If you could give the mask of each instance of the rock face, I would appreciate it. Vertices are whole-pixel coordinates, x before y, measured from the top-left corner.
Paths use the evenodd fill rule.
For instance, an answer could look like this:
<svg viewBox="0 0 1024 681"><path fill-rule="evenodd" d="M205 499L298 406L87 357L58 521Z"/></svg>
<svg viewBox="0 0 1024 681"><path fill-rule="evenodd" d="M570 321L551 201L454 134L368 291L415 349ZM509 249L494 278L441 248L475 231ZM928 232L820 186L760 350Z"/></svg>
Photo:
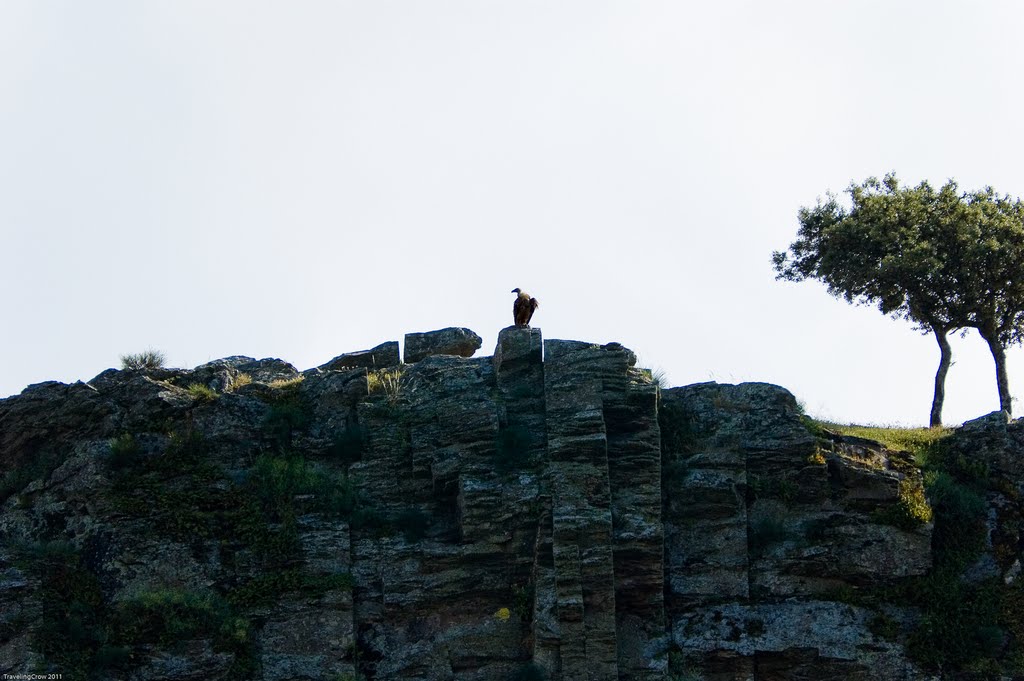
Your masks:
<svg viewBox="0 0 1024 681"><path fill-rule="evenodd" d="M856 595L884 593L932 569L932 525L899 521L909 490L921 488L921 474L906 457L868 441L809 431L788 391L768 384L702 384L661 391L622 345L542 339L540 329L510 327L500 333L493 357L472 359L472 332L421 334L400 366L396 343L346 355L304 373L281 361L231 357L190 370L106 371L88 384L41 384L0 402L0 672L52 671L90 679L629 679L926 679L903 648L907 638L879 621L911 627L922 617L915 608ZM992 474L1011 479L1024 442L1017 422L994 418L964 428L950 451L984 451ZM1009 545L1017 504L1006 484L982 568L1012 582L1022 569Z"/></svg>
<svg viewBox="0 0 1024 681"><path fill-rule="evenodd" d="M866 626L874 614L834 600L836 592L895 582L898 578L922 574L931 567L930 525L907 530L873 521L872 513L899 505L900 480L920 475L915 470L899 471L893 455L865 441L859 446L840 439L825 449L800 420L793 395L776 386L755 383L732 386L710 383L662 391L662 417L666 472L664 485L669 618L673 642L689 665L705 670L713 678L770 678L762 670L772 668L803 670L790 678L915 678L916 672L896 644L875 637Z"/></svg>
<svg viewBox="0 0 1024 681"><path fill-rule="evenodd" d="M458 327L450 327L442 330L420 333L410 333L405 335L405 363L409 364L417 362L429 356L438 355L452 355L462 357L471 357L482 345L482 338L469 329Z"/></svg>

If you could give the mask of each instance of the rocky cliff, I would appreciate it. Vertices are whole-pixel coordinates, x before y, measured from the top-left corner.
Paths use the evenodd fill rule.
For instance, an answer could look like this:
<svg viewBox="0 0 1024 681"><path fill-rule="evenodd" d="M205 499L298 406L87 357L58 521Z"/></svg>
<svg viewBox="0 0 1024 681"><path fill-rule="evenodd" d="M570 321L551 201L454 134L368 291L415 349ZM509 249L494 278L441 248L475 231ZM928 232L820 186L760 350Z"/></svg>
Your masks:
<svg viewBox="0 0 1024 681"><path fill-rule="evenodd" d="M280 360L233 357L188 370L106 371L87 383L36 385L0 403L0 673L59 672L66 679L716 679L923 679L945 674L1010 674L1019 660L1020 503L1024 426L997 414L963 428L942 451L947 471L929 481L929 505L921 472L910 455L822 429L801 415L792 395L778 386L702 384L661 390L624 346L542 339L539 328L503 330L492 357L472 358L480 338L461 328L409 337L404 365L393 342L302 372ZM958 657L943 642L955 638L968 650ZM964 600L995 599L963 608Z"/></svg>

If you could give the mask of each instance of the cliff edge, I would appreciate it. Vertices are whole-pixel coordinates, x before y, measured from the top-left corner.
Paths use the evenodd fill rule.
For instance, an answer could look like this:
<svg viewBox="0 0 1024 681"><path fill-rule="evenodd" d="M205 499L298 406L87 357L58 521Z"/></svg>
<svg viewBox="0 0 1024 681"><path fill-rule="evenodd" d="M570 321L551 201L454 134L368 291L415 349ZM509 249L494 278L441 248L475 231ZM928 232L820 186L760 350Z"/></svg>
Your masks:
<svg viewBox="0 0 1024 681"><path fill-rule="evenodd" d="M914 641L933 616L907 588L935 573L954 530L933 519L921 471L909 454L819 428L802 416L790 392L770 384L701 384L662 390L622 345L543 339L538 328L503 329L492 357L472 358L480 339L463 328L416 336L414 362L400 363L397 342L345 355L303 373L281 360L232 357L192 369L108 370L87 383L43 383L0 403L0 673L55 672L69 679L699 679L926 679L937 673ZM964 427L945 451L948 459L987 482L979 497L987 510L969 561L958 571L969 584L1002 583L1000 598L1017 597L1024 427L997 414ZM1016 619L1005 619L990 657L1005 659L1017 651Z"/></svg>

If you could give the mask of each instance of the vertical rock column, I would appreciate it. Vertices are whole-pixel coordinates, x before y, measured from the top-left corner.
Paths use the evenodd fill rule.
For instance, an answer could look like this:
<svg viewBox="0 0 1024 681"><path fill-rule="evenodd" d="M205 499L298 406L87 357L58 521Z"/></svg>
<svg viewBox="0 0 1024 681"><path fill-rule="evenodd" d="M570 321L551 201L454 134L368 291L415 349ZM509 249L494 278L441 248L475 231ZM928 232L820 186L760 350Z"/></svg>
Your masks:
<svg viewBox="0 0 1024 681"><path fill-rule="evenodd" d="M561 637L559 653L562 679L566 681L614 680L618 678L614 572L613 566L611 500L608 466L608 447L603 412L600 363L594 361L602 351L599 347L577 341L545 341L545 390L548 448L548 477L552 498L552 545L555 576L556 608Z"/></svg>
<svg viewBox="0 0 1024 681"><path fill-rule="evenodd" d="M542 456L546 447L544 366L542 362L542 337L540 329L513 327L507 327L500 332L493 359L501 405L499 417L501 428L522 433L531 455Z"/></svg>
<svg viewBox="0 0 1024 681"><path fill-rule="evenodd" d="M666 649L664 597L664 533L662 521L661 460L660 428L658 421L658 389L652 383L642 380L642 373L633 367L636 361L635 354L615 343L602 347L601 357L603 410L608 442L609 474L612 512L619 679L663 679L668 655L658 654Z"/></svg>
<svg viewBox="0 0 1024 681"><path fill-rule="evenodd" d="M493 357L499 401L498 416L502 435L523 439L518 445L527 447L529 458L542 465L546 460L546 419L544 393L544 366L542 362L542 336L540 328L507 327L500 332ZM511 567L513 586L533 596L530 638L532 659L553 674L558 674L560 633L555 605L554 574L551 541L551 494L542 487L533 508L524 511L533 515L533 537L528 560L523 562L519 551L509 557L514 561Z"/></svg>

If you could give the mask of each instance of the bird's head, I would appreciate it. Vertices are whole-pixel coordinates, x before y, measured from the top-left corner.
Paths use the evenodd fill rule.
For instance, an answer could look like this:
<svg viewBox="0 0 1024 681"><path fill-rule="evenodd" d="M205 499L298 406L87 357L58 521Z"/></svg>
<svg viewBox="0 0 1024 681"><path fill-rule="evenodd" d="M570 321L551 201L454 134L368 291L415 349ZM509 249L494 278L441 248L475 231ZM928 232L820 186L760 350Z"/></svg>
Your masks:
<svg viewBox="0 0 1024 681"><path fill-rule="evenodd" d="M521 290L517 287L510 292L515 293L517 294L521 292Z"/></svg>

